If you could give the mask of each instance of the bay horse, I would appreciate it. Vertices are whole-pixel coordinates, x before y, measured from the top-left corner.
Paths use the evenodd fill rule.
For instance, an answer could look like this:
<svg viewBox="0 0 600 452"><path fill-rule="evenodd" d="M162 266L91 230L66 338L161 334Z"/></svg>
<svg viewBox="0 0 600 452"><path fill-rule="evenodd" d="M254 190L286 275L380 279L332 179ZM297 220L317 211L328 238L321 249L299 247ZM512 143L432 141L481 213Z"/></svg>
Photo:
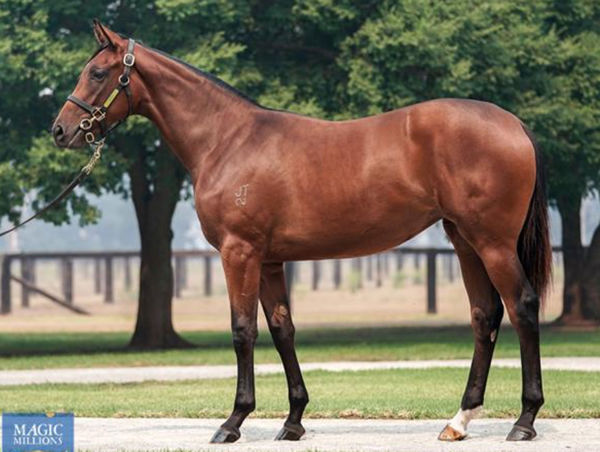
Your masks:
<svg viewBox="0 0 600 452"><path fill-rule="evenodd" d="M233 412L210 441L217 443L237 441L243 421L255 407L253 349L257 335L257 312L259 299L284 368L289 392L289 414L276 440L298 440L305 432L300 419L309 400L295 351L294 330L285 288L283 261L354 257L383 251L403 242L440 220L458 255L470 304L475 347L467 385L457 414L440 433L439 440L463 440L469 422L480 411L493 352L505 306L520 341L522 368L522 411L507 440L530 440L536 436L533 423L543 401L540 359L538 310L551 273L551 251L548 234L547 204L538 150L532 135L516 116L492 104L470 100L448 99L432 100L363 119L333 122L261 107L222 81L164 53L125 38L94 21L94 32L100 48L84 67L75 90L61 110L52 128L56 145L75 149L102 138L110 127L134 113L153 120L169 146L192 176L197 213L206 239L220 251L230 300L233 343L237 359L237 387Z"/></svg>

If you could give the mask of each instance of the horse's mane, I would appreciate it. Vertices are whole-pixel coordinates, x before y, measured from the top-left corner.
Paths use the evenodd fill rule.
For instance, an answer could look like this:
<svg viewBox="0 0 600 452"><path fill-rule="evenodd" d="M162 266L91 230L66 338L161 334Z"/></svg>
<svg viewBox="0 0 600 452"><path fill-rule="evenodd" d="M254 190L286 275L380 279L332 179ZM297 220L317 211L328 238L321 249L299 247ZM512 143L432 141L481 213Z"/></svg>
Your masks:
<svg viewBox="0 0 600 452"><path fill-rule="evenodd" d="M235 95L257 106L261 106L256 101L216 76L186 62L163 51L151 47L145 46L147 48L165 57L182 65L197 74L207 79Z"/></svg>
<svg viewBox="0 0 600 452"><path fill-rule="evenodd" d="M283 109L273 108L262 105L255 100L216 76L200 69L180 59L165 52L148 46L143 46L165 57L182 65L197 74L222 87L236 96L262 109L269 111L289 114L299 116L306 116L306 115Z"/></svg>

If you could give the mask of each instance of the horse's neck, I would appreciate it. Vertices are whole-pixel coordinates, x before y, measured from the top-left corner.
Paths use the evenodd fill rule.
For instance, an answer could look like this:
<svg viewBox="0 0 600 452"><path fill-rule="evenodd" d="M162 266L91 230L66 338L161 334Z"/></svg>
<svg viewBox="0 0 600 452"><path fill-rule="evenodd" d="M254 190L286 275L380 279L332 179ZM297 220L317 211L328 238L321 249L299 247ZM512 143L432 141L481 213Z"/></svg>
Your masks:
<svg viewBox="0 0 600 452"><path fill-rule="evenodd" d="M257 107L209 79L178 62L145 48L141 48L137 64L145 91L139 112L153 121L170 147L191 174L193 179L201 177L199 172L210 171L209 165L203 163L208 159L212 161L225 159L236 149L229 145L236 134L251 123L252 113Z"/></svg>

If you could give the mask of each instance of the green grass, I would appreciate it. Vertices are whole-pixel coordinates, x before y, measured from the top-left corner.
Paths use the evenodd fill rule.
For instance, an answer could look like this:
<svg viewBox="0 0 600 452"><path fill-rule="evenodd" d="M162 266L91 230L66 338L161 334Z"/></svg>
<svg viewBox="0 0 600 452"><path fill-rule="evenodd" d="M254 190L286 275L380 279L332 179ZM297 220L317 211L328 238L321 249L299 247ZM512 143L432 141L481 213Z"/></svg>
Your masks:
<svg viewBox="0 0 600 452"><path fill-rule="evenodd" d="M198 346L194 349L145 352L126 350L129 333L6 333L0 334L0 369L56 368L63 367L231 364L235 362L230 332L190 332L183 335ZM391 328L361 328L306 330L297 332L297 348L301 362L343 360L401 360L470 358L473 350L472 334L469 327L395 327ZM556 356L600 356L600 331L584 332L566 332L544 327L542 331L542 355L547 357ZM519 348L517 338L511 327L504 326L499 336L495 357L519 357ZM261 332L255 354L257 363L278 362L279 358L273 347L268 332Z"/></svg>
<svg viewBox="0 0 600 452"><path fill-rule="evenodd" d="M119 417L226 417L232 405L235 386L235 379L220 379L177 382L151 382L135 384L71 384L0 387L1 409L8 411L72 411L78 416ZM307 417L337 418L341 417L364 418L449 418L454 414L460 402L467 376L468 369L448 369L364 371L335 373L319 371L307 372L305 378L311 399L306 412ZM546 371L544 377L546 404L539 415L545 417L600 417L600 373L584 372ZM490 376L485 407L487 417L515 417L519 414L521 377L519 370L492 368ZM287 392L283 375L257 377L257 409L253 416L283 418L287 410Z"/></svg>

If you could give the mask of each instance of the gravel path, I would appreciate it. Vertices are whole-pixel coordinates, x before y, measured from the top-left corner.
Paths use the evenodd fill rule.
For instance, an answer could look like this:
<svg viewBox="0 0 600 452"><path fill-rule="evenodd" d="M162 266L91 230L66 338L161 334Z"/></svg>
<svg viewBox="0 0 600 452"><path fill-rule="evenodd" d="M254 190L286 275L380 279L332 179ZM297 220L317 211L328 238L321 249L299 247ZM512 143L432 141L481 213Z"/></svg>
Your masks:
<svg viewBox="0 0 600 452"><path fill-rule="evenodd" d="M541 452L560 451L600 451L600 420L571 419L567 420L537 420L536 425L539 436L533 441L525 443L511 443L504 440L512 425L508 419L482 419L471 422L469 438L459 443L444 443L437 440L437 435L445 424L445 420L412 421L390 420L323 420L311 419L303 421L308 434L299 442L278 442L272 441L284 421L272 419L248 419L242 428L242 437L237 443L230 445L209 445L208 442L214 431L223 421L218 419L104 419L76 418L75 423L76 448L91 451L113 451L117 450L142 451L174 449L228 452L235 451L403 451L411 452L430 451L495 451Z"/></svg>
<svg viewBox="0 0 600 452"><path fill-rule="evenodd" d="M236 376L236 366L229 365L219 366L178 366L140 367L41 369L37 370L0 370L0 385L18 385L48 383L100 383L104 382L123 383L155 380L162 381L171 381L195 379L227 378ZM465 368L470 367L470 360L423 360L419 361L391 361L302 363L301 367L303 371L319 370L334 371L348 371L390 369L420 369L446 367ZM583 358L542 358L542 367L546 370L563 370L600 371L600 357L587 357ZM257 364L255 368L256 375L264 375L284 372L281 364ZM520 368L520 359L495 359L492 365L497 367Z"/></svg>

